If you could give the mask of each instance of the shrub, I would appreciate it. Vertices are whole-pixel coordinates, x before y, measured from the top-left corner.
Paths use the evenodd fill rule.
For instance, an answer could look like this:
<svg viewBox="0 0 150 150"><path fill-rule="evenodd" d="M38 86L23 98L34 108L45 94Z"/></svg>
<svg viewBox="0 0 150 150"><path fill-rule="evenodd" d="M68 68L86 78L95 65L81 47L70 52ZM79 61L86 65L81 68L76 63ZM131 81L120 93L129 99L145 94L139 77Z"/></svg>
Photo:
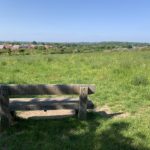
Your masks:
<svg viewBox="0 0 150 150"><path fill-rule="evenodd" d="M47 62L52 62L53 61L52 57L48 57L47 60Z"/></svg>
<svg viewBox="0 0 150 150"><path fill-rule="evenodd" d="M150 93L148 92L145 94L145 98L148 100L150 100Z"/></svg>
<svg viewBox="0 0 150 150"><path fill-rule="evenodd" d="M6 66L7 64L7 62L6 61L2 61L1 64L2 66Z"/></svg>
<svg viewBox="0 0 150 150"><path fill-rule="evenodd" d="M144 85L144 86L148 84L149 82L147 77L143 75L139 75L135 76L132 80L131 83L136 86Z"/></svg>
<svg viewBox="0 0 150 150"><path fill-rule="evenodd" d="M25 50L26 49L20 49L19 52L24 54Z"/></svg>

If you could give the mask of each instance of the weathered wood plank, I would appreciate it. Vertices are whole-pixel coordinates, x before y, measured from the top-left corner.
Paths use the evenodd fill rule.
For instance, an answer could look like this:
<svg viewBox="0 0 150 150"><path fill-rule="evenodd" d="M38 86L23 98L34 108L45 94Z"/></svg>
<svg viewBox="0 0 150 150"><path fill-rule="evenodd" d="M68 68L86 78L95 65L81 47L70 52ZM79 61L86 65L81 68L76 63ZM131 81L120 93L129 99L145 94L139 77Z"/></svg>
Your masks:
<svg viewBox="0 0 150 150"><path fill-rule="evenodd" d="M80 94L80 87L87 87L88 89L88 94L93 94L95 91L95 86L93 85L79 85L81 84L73 85L47 85L42 84L38 85L0 85L0 91L2 91L6 93L8 93L6 94L10 96L23 95L62 95L67 94L65 95L72 94Z"/></svg>
<svg viewBox="0 0 150 150"><path fill-rule="evenodd" d="M22 99L18 98L16 99L11 99L10 102L10 109L11 111L28 110L50 110L67 109L75 109L77 110L79 106L79 99L72 99L56 98L50 98L52 99L48 98L47 99L43 98L33 98L35 99L26 98ZM93 103L90 101L88 101L87 106L88 109L93 109L94 107Z"/></svg>
<svg viewBox="0 0 150 150"><path fill-rule="evenodd" d="M87 115L87 107L88 97L87 99L88 93L88 88L86 87L81 87L80 90L80 96L79 107L78 118L81 120L85 120Z"/></svg>

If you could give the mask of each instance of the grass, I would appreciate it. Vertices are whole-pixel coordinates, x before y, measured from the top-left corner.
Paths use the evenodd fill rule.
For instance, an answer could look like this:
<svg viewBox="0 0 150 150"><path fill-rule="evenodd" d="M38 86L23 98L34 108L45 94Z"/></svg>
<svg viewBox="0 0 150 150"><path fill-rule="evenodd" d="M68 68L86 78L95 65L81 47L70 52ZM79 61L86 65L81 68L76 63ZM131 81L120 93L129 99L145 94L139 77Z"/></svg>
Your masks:
<svg viewBox="0 0 150 150"><path fill-rule="evenodd" d="M31 120L20 120L19 123L9 129L0 136L0 148L13 150L20 149L56 149L73 150L71 149L108 150L150 150L150 116L149 118L150 109L150 51L135 51L131 52L88 53L84 54L42 55L18 56L0 56L0 84L11 83L22 84L20 83L29 84L34 83L53 84L57 83L66 84L96 84L96 93L90 97L99 108L100 106L107 105L115 112L127 112L131 115L125 118L113 118L91 113L88 114L88 119L86 122L78 121L75 117L59 120L42 120L37 121Z"/></svg>

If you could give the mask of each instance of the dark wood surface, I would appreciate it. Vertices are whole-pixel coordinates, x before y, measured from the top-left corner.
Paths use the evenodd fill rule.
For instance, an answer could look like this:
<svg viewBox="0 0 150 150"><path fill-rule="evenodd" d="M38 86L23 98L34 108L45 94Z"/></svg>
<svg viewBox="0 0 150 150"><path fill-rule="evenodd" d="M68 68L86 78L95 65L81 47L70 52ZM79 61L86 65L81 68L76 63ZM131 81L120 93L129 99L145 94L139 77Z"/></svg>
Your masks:
<svg viewBox="0 0 150 150"><path fill-rule="evenodd" d="M11 111L28 110L49 110L66 109L74 109L78 110L79 108L79 98L19 98L15 99L10 99L10 105L9 107ZM87 109L93 109L94 107L93 103L89 100L87 103Z"/></svg>
<svg viewBox="0 0 150 150"><path fill-rule="evenodd" d="M9 127L9 126L11 122L11 117L9 109L9 98L3 95L0 95L0 132L6 128Z"/></svg>
<svg viewBox="0 0 150 150"><path fill-rule="evenodd" d="M0 85L0 93L5 93L5 94L10 96L23 95L65 95L72 94L79 95L80 93L80 88L83 87L88 87L88 94L92 94L95 93L95 85L84 85L80 84L74 85L51 85L53 84L47 85L42 84L38 85L13 85L9 84L7 85Z"/></svg>

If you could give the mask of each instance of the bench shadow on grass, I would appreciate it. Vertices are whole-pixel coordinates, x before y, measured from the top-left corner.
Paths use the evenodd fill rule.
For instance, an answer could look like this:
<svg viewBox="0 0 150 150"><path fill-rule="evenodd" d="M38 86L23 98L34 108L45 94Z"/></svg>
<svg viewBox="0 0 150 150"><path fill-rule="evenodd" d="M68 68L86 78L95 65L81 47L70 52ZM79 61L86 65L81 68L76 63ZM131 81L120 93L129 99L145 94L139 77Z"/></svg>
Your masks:
<svg viewBox="0 0 150 150"><path fill-rule="evenodd" d="M87 121L79 121L76 117L72 117L61 119L34 120L30 119L27 120L21 119L18 120L19 122L8 130L3 136L4 137L0 145L5 147L9 149L13 148L22 149L38 149L42 150L57 149L81 150L100 150L98 149L105 150L149 150L149 148L144 147L141 145L135 146L133 145L134 139L125 136L121 133L129 128L129 123L122 121L115 121L107 123L113 116L103 116L93 113L89 113ZM107 124L107 126L104 125Z"/></svg>
<svg viewBox="0 0 150 150"><path fill-rule="evenodd" d="M55 120L57 119L33 120L29 119L27 120L23 119L19 119L17 124L13 126L0 136L0 149L16 149L23 150L21 149L29 150L27 149L35 150L39 149L40 150L58 150L62 149L67 150L121 150L148 150L150 149L141 145L133 145L134 139L130 137L125 137L122 132L127 130L130 124L126 122L121 120L109 122L112 117L119 114L110 114L108 115L103 112L104 115L93 113L89 113L87 121L80 121L75 117L71 117L63 119ZM144 137L141 133L138 137Z"/></svg>

